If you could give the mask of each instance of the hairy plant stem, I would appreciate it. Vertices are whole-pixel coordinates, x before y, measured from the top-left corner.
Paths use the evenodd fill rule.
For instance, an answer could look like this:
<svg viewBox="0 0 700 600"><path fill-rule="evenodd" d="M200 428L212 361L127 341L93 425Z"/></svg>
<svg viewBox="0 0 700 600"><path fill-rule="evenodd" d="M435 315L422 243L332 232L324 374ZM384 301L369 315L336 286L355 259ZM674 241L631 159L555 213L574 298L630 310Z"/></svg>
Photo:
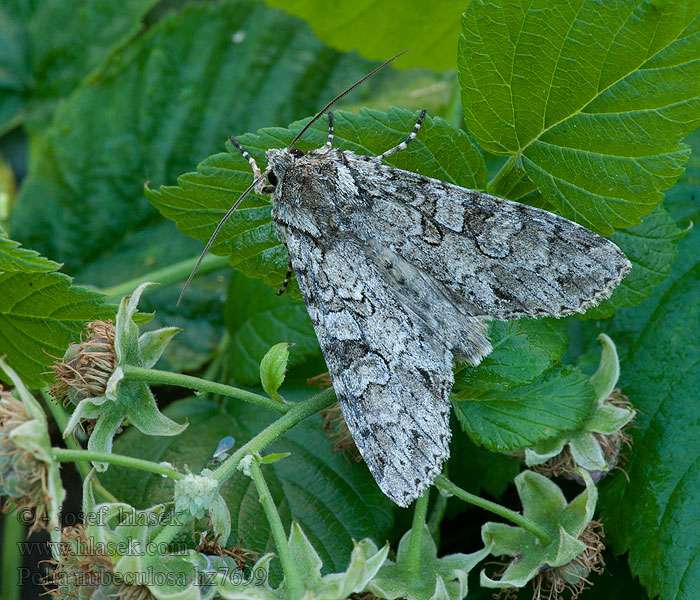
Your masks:
<svg viewBox="0 0 700 600"><path fill-rule="evenodd" d="M497 174L487 183L486 192L490 194L499 195L499 186L504 179L507 178L514 167L519 157L519 154L510 156L506 162L502 165Z"/></svg>
<svg viewBox="0 0 700 600"><path fill-rule="evenodd" d="M18 516L17 512L13 511L4 516L2 534L2 541L0 549L2 554L2 560L0 564L0 596L5 600L20 600L22 587L17 581L22 565L23 553L17 551L25 543L27 528L23 523L23 519Z"/></svg>
<svg viewBox="0 0 700 600"><path fill-rule="evenodd" d="M551 534L544 529L521 514L495 503L472 494L458 487L443 475L439 475L433 482L437 488L449 494L456 496L464 501L489 511L502 517L522 527L540 539L545 546L553 540Z"/></svg>
<svg viewBox="0 0 700 600"><path fill-rule="evenodd" d="M422 539L430 494L428 489L417 499L415 504L407 557L406 570L410 579L417 580L421 579L421 549Z"/></svg>
<svg viewBox="0 0 700 600"><path fill-rule="evenodd" d="M167 285L186 280L199 258L193 257L163 268L155 270L149 273L109 288L100 291L107 296L107 302L119 302L123 296L130 294L142 283L152 281ZM209 254L203 260L198 270L200 275L218 270L228 266L228 258Z"/></svg>
<svg viewBox="0 0 700 600"><path fill-rule="evenodd" d="M252 454L250 462L247 466L249 473L255 484L260 501L264 509L276 547L284 575L287 588L287 599L296 600L303 597L305 588L292 558L281 519L263 475L260 465L256 456Z"/></svg>
<svg viewBox="0 0 700 600"><path fill-rule="evenodd" d="M146 471L176 480L182 479L184 476L175 469L162 464L123 455L79 449L74 449L52 448L54 458L59 462L94 461L110 463Z"/></svg>
<svg viewBox="0 0 700 600"><path fill-rule="evenodd" d="M307 400L292 406L283 416L271 424L236 451L215 470L212 476L222 484L229 479L236 470L242 458L247 454L259 452L265 447L304 419L334 404L336 400L334 389L330 388Z"/></svg>
<svg viewBox="0 0 700 600"><path fill-rule="evenodd" d="M335 391L330 388L307 400L292 406L284 415L271 424L236 451L215 470L212 477L218 481L221 486L235 473L241 460L248 454L253 454L259 452L266 446L271 443L287 431L303 420L333 405L336 401ZM178 532L170 528L163 531L156 537L155 543L169 543Z"/></svg>
<svg viewBox="0 0 700 600"><path fill-rule="evenodd" d="M183 374L139 367L124 364L122 367L126 380L160 384L173 385L198 391L212 393L234 398L245 401L282 413L289 411L295 405L282 403L252 392L231 386Z"/></svg>

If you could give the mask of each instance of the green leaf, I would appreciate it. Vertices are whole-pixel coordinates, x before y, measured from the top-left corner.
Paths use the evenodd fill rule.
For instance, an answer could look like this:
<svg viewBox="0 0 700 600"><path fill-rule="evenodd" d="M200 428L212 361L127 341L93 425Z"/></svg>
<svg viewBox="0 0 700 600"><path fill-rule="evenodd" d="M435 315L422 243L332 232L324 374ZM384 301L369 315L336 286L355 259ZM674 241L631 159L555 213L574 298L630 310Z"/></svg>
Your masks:
<svg viewBox="0 0 700 600"><path fill-rule="evenodd" d="M459 75L467 127L480 145L490 152L513 156L560 214L607 236L617 229L639 224L681 174L690 150L680 141L700 123L700 23L698 2L623 0L602 3L594 0L552 3L548 0L534 0L524 7L504 0L473 0L466 9L459 45Z"/></svg>
<svg viewBox="0 0 700 600"><path fill-rule="evenodd" d="M283 400L278 391L285 378L287 367L289 360L289 348L290 344L287 342L282 342L271 347L260 362L260 379L262 386L265 391L271 398L279 401Z"/></svg>
<svg viewBox="0 0 700 600"><path fill-rule="evenodd" d="M471 392L479 393L486 389L505 389L531 382L561 358L566 350L567 341L564 322L556 319L523 319L505 322L494 321L490 323L489 336L494 349L477 367L464 366L457 371L452 392L463 397Z"/></svg>
<svg viewBox="0 0 700 600"><path fill-rule="evenodd" d="M142 26L142 18L156 4L155 0L127 0L117 3L110 0L45 0L31 4L25 0L7 0L0 9L0 64L4 66L0 71L0 133L9 129L27 115L40 122L44 121L57 100L70 94L87 75L101 64L113 49L135 35Z"/></svg>
<svg viewBox="0 0 700 600"><path fill-rule="evenodd" d="M59 262L81 283L108 288L134 278L151 281L150 272L199 255L201 243L178 236L172 223L163 220L143 196L143 182L168 183L210 154L222 149L229 133L291 121L314 113L324 102L371 69L371 64L356 56L342 56L322 45L299 20L252 0L240 0L215 3L192 3L180 12L170 12L146 33L115 51L104 66L59 106L51 125L30 141L30 171L22 186L11 217L13 236ZM179 370L196 370L209 360L222 335L221 304L226 282L211 275L197 278L179 309L175 305L180 286L171 286L149 294L142 309L158 312L154 326L176 325L184 331L168 348L162 366ZM231 38L237 31L246 33L240 44ZM102 31L89 31L93 38L103 37Z"/></svg>
<svg viewBox="0 0 700 600"><path fill-rule="evenodd" d="M252 181L250 167L238 150L229 144L230 154L218 154L210 157L200 164L196 173L188 173L178 178L178 186L162 187L158 190L148 189L148 197L164 216L175 221L179 229L188 236L207 241L218 223L238 197ZM270 205L268 200L249 195L225 225L210 250L213 254L228 255L231 265L250 277L262 278L270 287L279 288L284 280L287 267L287 252L275 235L270 218ZM418 136L405 151L389 157L388 162L398 167L473 189L483 188L486 183L486 169L482 157L467 135L441 119L427 117ZM386 113L364 109L357 115L334 112L334 146L365 155L377 155L403 141L414 126L418 113L405 110L391 109ZM238 140L256 160L261 169L265 167L264 151L289 144L305 123L297 121L288 128L261 129L257 134L239 135ZM303 151L322 146L327 138L327 124L319 120L296 146Z"/></svg>
<svg viewBox="0 0 700 600"><path fill-rule="evenodd" d="M253 386L259 385L260 373L260 362L270 346L285 341L296 344L294 351L289 357L289 368L299 365L309 358L320 355L320 349L304 303L291 297L289 293L278 296L269 287L258 281L247 278L239 273L234 273L229 289L226 306L226 324L231 336L230 366L233 377L240 383Z"/></svg>
<svg viewBox="0 0 700 600"><path fill-rule="evenodd" d="M662 205L657 205L650 214L645 217L640 225L616 232L611 239L626 255L632 264L632 270L614 291L611 297L588 310L581 318L606 318L612 316L618 307L632 306L644 300L650 296L654 287L664 281L671 272L671 268L678 255L677 246L679 241L687 232L678 228Z"/></svg>
<svg viewBox="0 0 700 600"><path fill-rule="evenodd" d="M33 140L31 172L23 184L11 221L15 238L66 265L66 271L73 273L96 257L113 253L125 238L155 226L161 219L143 196L143 183L149 181L156 185L171 182L206 156L222 149L229 134L272 124L285 124L313 113L329 98L372 68L356 56L340 56L322 45L298 20L253 0L237 0L217 3L192 3L178 13L169 13L144 35L116 51L99 73L62 103L41 139ZM110 285L122 282L119 272L111 271ZM231 38L238 31L246 36L239 44Z"/></svg>
<svg viewBox="0 0 700 600"><path fill-rule="evenodd" d="M575 368L556 366L530 383L504 390L491 390L458 392L452 396L452 404L462 427L477 444L496 451L513 451L532 445L538 441L579 427L592 411L595 395L588 377Z"/></svg>
<svg viewBox="0 0 700 600"><path fill-rule="evenodd" d="M394 63L396 68L427 67L435 70L454 68L456 56L455 41L459 33L459 17L464 8L464 2L457 0L440 0L427 4L420 0L356 0L352 2L325 2L321 0L264 0L267 4L282 8L290 13L308 21L318 37L329 45L342 51L355 50L367 58L384 61L406 48L412 49L406 55Z"/></svg>
<svg viewBox="0 0 700 600"><path fill-rule="evenodd" d="M393 520L392 504L381 492L364 464L347 461L341 453L334 453L330 442L324 435L320 415L303 422L265 449L265 453L291 452L290 456L266 467L265 477L287 530L293 519L302 526L306 535L320 554L327 572L344 571L353 546L351 539L371 538L378 544L385 542ZM165 460L177 465L187 464L194 473L200 470L215 450L218 440L227 435L235 437L238 447L259 432L276 417L269 412L236 401L214 402L191 398L175 402L164 411L173 420L182 421L187 417L190 422L188 429L176 438L147 438L131 428L115 441L114 450L158 462ZM239 471L221 490L232 516L231 543L261 552L274 551L274 545L263 509L252 481ZM158 476L141 472L137 474L114 465L99 478L118 497L136 506L149 506L161 499L165 501L172 497L172 483ZM305 387L296 393L288 389L285 395L290 399L300 400L316 391Z"/></svg>
<svg viewBox="0 0 700 600"><path fill-rule="evenodd" d="M700 195L697 191L700 187L700 130L696 130L685 140L693 150L684 173L673 188L667 192L664 202L664 205L675 221L687 225L691 220L697 223L700 216Z"/></svg>
<svg viewBox="0 0 700 600"><path fill-rule="evenodd" d="M608 536L619 554L628 550L631 571L638 576L652 598L659 594L662 600L688 600L700 596L700 565L700 539L697 535L697 524L700 517L700 479L695 458L700 454L700 438L697 431L700 414L696 393L700 387L700 256L700 232L696 229L680 245L680 255L670 281L656 289L649 300L633 308L620 310L613 320L615 326L627 332L628 354L622 364L620 386L638 409L632 459L625 467L629 480L619 475L601 490L602 511Z"/></svg>
<svg viewBox="0 0 700 600"><path fill-rule="evenodd" d="M8 363L12 365L28 386L34 388L43 387L52 377L46 373L54 357L62 356L70 343L75 342L84 330L85 322L114 314L114 308L103 304L104 296L99 293L71 285L71 278L61 273L55 272L59 265L42 257L35 252L20 247L18 243L8 239L0 229L0 328L0 356L6 355ZM7 382L7 375L2 372L2 378Z"/></svg>
<svg viewBox="0 0 700 600"><path fill-rule="evenodd" d="M46 273L55 271L60 268L60 265L41 256L36 251L24 248L19 243L8 238L6 233L0 226L0 272Z"/></svg>

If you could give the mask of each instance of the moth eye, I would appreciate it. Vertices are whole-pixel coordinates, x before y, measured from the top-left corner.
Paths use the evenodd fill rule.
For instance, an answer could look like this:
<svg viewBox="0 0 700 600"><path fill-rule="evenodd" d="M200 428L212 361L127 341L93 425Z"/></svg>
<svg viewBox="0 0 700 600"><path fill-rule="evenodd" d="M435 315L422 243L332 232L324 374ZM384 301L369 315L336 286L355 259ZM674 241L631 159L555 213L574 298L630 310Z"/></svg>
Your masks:
<svg viewBox="0 0 700 600"><path fill-rule="evenodd" d="M270 171L268 174L267 178L269 183L274 186L277 186L278 182L278 180L274 172Z"/></svg>
<svg viewBox="0 0 700 600"><path fill-rule="evenodd" d="M298 158L304 156L304 152L295 148L294 148L290 150L290 152L294 157Z"/></svg>

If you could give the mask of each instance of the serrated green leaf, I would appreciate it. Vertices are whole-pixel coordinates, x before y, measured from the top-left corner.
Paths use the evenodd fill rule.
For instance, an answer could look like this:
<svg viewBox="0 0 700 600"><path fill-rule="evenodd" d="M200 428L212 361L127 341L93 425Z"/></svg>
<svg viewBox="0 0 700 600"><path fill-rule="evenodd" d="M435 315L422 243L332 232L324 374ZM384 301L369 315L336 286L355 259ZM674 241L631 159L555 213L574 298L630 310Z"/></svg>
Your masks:
<svg viewBox="0 0 700 600"><path fill-rule="evenodd" d="M0 272L45 273L55 271L60 268L60 265L41 256L36 251L24 248L17 242L8 238L4 230L0 226Z"/></svg>
<svg viewBox="0 0 700 600"><path fill-rule="evenodd" d="M535 379L532 383L504 390L485 390L480 393L471 390L463 394L459 392L452 395L452 404L462 427L477 444L496 451L512 451L532 445L538 441L565 431L577 429L591 413L596 396L587 376L575 368L556 366Z"/></svg>
<svg viewBox="0 0 700 600"><path fill-rule="evenodd" d="M348 462L342 454L333 452L331 443L324 435L320 415L303 422L265 449L266 453L291 452L291 456L266 467L265 478L287 530L293 519L298 522L323 559L325 573L345 570L353 546L351 539L372 538L378 545L385 542L393 520L393 504L381 493L364 463ZM259 433L276 416L239 401L214 402L192 398L174 402L164 412L171 418L181 422L186 416L190 422L188 429L175 439L146 437L131 429L115 440L114 452L134 455L158 462L165 460L177 465L187 464L193 472L202 468L222 437L232 435L240 445ZM275 551L265 514L252 481L239 471L221 490L232 516L231 542L260 552ZM100 479L120 498L136 506L149 506L161 499L166 500L172 498L172 482L148 473L125 476L126 471L114 464ZM303 399L316 392L308 387L295 393L291 389L284 392L288 399Z"/></svg>
<svg viewBox="0 0 700 600"><path fill-rule="evenodd" d="M679 176L690 152L681 140L700 123L700 23L698 2L655 2L647 0L622 0L602 3L592 0L553 3L548 0L535 0L524 7L504 0L473 0L465 11L458 61L465 117L470 133L490 152L514 156L560 214L607 236L615 230L639 224L641 217L649 213Z"/></svg>
<svg viewBox="0 0 700 600"><path fill-rule="evenodd" d="M148 190L148 197L164 216L175 221L179 229L188 236L207 241L218 223L238 197L252 181L250 167L238 150L229 144L230 154L218 154L210 157L200 164L196 173L188 173L178 178L178 186L167 186ZM250 277L261 278L269 285L277 289L283 284L287 267L287 252L275 235L270 218L270 205L268 200L249 195L224 226L210 250L213 254L228 255L231 265ZM387 162L404 169L473 189L483 188L486 183L486 168L480 153L465 133L451 126L443 119L427 117L418 136L407 149L388 158ZM362 110L359 115L334 112L334 146L366 155L376 155L401 142L414 126L418 113L406 110L390 109L387 113L371 110ZM302 127L304 122L296 122L287 129L280 128L262 129L258 133L239 136L238 140L256 160L261 169L265 167L264 151L289 144ZM327 124L317 121L296 146L303 151L322 146L327 138Z"/></svg>
<svg viewBox="0 0 700 600"><path fill-rule="evenodd" d="M272 398L276 400L283 400L277 391L282 384L284 380L289 360L289 348L290 344L287 342L282 342L271 347L260 362L260 381L265 392Z"/></svg>
<svg viewBox="0 0 700 600"><path fill-rule="evenodd" d="M671 267L678 255L677 244L686 232L678 228L662 205L658 205L650 214L645 217L640 225L616 232L611 239L625 254L632 264L632 270L614 291L611 297L588 310L579 318L606 318L612 316L618 307L632 306L644 300L650 296L654 287L664 281L671 271Z"/></svg>
<svg viewBox="0 0 700 600"><path fill-rule="evenodd" d="M371 69L371 64L355 55L342 56L322 45L307 27L281 11L270 9L253 0L235 0L212 3L192 3L180 12L170 12L147 32L114 52L104 67L60 105L51 125L30 141L32 160L11 217L12 233L18 240L65 264L65 269L81 283L108 288L133 278L150 279L150 272L199 255L201 244L177 235L171 222L164 222L143 196L143 182L168 183L211 153L222 150L229 133L275 123L285 123L314 113L324 102ZM223 331L220 309L226 282L211 275L196 279L182 306L175 308L180 286L169 286L148 295L143 310L158 310L154 326L175 325L184 331L168 348L162 366L176 370L197 370L213 355ZM90 35L101 39L106 33L91 29Z"/></svg>
<svg viewBox="0 0 700 600"><path fill-rule="evenodd" d="M239 273L234 273L229 288L225 312L227 327L231 335L230 366L232 374L235 380L245 385L259 385L260 371L260 361L271 346L284 340L296 344L289 358L289 368L299 365L312 356L320 356L320 349L304 303L291 297L288 293L279 296L262 282L247 278Z"/></svg>
<svg viewBox="0 0 700 600"><path fill-rule="evenodd" d="M476 367L464 366L456 372L453 392L463 397L471 391L479 393L485 389L505 389L531 382L562 357L566 349L567 341L564 322L554 319L522 319L514 321L490 323L489 336L494 350Z"/></svg>
<svg viewBox="0 0 700 600"><path fill-rule="evenodd" d="M292 14L308 21L318 37L331 46L344 51L355 50L367 58L385 61L404 49L411 48L409 52L395 63L395 68L426 67L436 70L454 68L456 56L455 41L459 33L459 18L465 4L459 0L440 0L427 4L420 0L356 0L352 2L325 2L321 0L264 0L267 4L282 8Z"/></svg>
<svg viewBox="0 0 700 600"><path fill-rule="evenodd" d="M697 223L700 216L700 195L698 191L700 187L700 130L696 130L684 141L690 145L692 152L684 173L673 188L668 191L664 200L664 205L673 219L684 227L692 221Z"/></svg>
<svg viewBox="0 0 700 600"><path fill-rule="evenodd" d="M0 133L7 130L27 116L36 122L45 122L54 103L74 90L82 80L102 62L114 48L136 34L142 24L142 18L156 4L155 0L127 0L117 3L110 0L48 0L32 3L22 0L9 0L0 7L0 119Z"/></svg>
<svg viewBox="0 0 700 600"><path fill-rule="evenodd" d="M633 308L620 310L611 323L626 334L628 353L621 366L620 386L639 411L633 435L634 441L632 458L625 468L628 478L617 476L601 490L601 506L607 534L617 552L629 551L631 571L638 576L652 598L659 595L662 600L690 600L700 596L699 538L696 534L700 510L700 479L696 464L700 449L697 425L700 419L697 391L700 387L700 254L700 231L693 230L680 245L680 255L671 278L656 290L649 300Z"/></svg>
<svg viewBox="0 0 700 600"><path fill-rule="evenodd" d="M114 308L104 304L104 295L71 285L71 278L55 271L58 265L8 239L0 229L0 352L0 356L7 355L7 360L29 387L38 388L52 379L46 372L55 357L63 356L69 344L76 341L84 330L86 321L114 315ZM7 382L7 376L2 373L2 378Z"/></svg>

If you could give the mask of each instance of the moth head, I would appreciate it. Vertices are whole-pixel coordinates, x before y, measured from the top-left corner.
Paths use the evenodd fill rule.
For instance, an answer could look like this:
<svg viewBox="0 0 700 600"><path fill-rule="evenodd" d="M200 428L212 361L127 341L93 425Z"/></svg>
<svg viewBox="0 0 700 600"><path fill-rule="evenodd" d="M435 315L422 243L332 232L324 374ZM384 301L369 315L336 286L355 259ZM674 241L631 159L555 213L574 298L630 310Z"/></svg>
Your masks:
<svg viewBox="0 0 700 600"><path fill-rule="evenodd" d="M303 152L295 148L290 149L285 148L281 149L269 149L266 153L266 158L269 166L265 172L265 178L262 189L263 193L272 193L277 190L280 181L282 181L287 171L297 158L304 156Z"/></svg>

